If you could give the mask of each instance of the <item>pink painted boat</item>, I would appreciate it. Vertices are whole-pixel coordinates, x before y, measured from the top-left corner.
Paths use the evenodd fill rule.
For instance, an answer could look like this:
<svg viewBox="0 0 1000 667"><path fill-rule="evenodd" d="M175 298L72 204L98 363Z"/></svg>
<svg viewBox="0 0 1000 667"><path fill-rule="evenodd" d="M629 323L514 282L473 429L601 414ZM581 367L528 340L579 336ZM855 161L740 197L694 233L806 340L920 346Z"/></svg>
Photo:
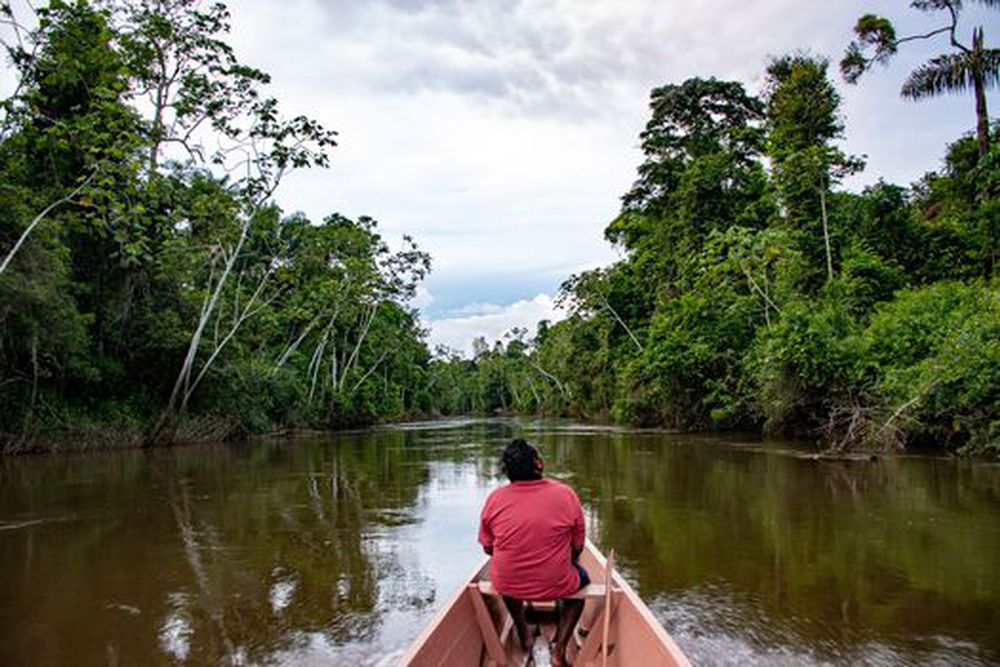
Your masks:
<svg viewBox="0 0 1000 667"><path fill-rule="evenodd" d="M530 625L537 627L533 646L526 652L517 641L512 619L488 579L488 557L475 570L434 619L414 641L400 663L403 667L481 667L547 665L549 640L554 636L557 619L555 602L550 601L531 601L528 616ZM590 575L593 582L574 596L585 599L585 607L569 650L569 659L576 667L669 667L690 665L687 658L624 579L613 568L614 552L608 560L588 541L579 561Z"/></svg>

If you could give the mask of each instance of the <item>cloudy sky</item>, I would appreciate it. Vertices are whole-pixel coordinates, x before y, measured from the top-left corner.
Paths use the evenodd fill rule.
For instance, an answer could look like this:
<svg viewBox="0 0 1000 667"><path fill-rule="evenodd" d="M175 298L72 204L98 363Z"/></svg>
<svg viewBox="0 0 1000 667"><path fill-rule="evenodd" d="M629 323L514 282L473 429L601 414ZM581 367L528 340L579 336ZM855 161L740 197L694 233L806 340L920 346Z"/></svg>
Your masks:
<svg viewBox="0 0 1000 667"><path fill-rule="evenodd" d="M533 327L537 319L555 317L553 298L561 281L573 272L611 262L617 255L601 238L640 162L637 137L646 120L649 89L697 75L736 79L758 92L766 58L800 48L839 59L857 16L867 12L888 14L906 31L938 26L940 19L912 12L903 0L606 0L230 0L234 24L233 43L242 59L273 74L273 91L289 112L310 114L341 133L330 169L299 174L290 179L278 196L286 210L301 210L317 220L332 212L375 217L388 240L409 232L434 256L434 271L418 299L433 342L467 349L474 335L497 337L513 325ZM856 87L841 86L847 130L846 150L869 157L867 172L850 184L856 188L881 177L904 184L939 166L945 144L973 127L973 99L966 95L915 104L898 99L899 85L910 68L944 46L941 42L908 47L888 69L875 71ZM968 12L966 24L995 24L996 14ZM994 92L990 108L1000 107Z"/></svg>

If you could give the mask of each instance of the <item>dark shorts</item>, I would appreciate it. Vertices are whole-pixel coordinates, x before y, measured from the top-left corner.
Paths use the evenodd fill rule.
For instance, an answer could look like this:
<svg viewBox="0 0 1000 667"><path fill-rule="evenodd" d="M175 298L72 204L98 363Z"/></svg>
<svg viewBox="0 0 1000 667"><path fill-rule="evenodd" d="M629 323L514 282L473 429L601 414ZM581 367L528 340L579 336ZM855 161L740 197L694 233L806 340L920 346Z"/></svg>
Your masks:
<svg viewBox="0 0 1000 667"><path fill-rule="evenodd" d="M590 584L591 580L586 570L576 562L570 563L578 573L580 584L577 591L581 590ZM504 595L505 600L516 600L518 599Z"/></svg>
<svg viewBox="0 0 1000 667"><path fill-rule="evenodd" d="M575 562L572 564L578 572L580 581L580 585L577 591L582 589L591 583L590 577L585 569L577 563Z"/></svg>

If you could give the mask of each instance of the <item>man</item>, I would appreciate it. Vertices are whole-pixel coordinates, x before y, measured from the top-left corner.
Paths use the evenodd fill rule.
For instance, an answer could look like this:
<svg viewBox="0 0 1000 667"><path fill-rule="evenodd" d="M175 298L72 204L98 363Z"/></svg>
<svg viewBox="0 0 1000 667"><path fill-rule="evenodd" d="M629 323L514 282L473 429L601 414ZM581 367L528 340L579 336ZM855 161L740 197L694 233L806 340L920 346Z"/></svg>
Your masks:
<svg viewBox="0 0 1000 667"><path fill-rule="evenodd" d="M521 438L507 444L500 463L510 483L494 490L483 507L479 531L479 541L486 553L492 556L490 575L494 587L502 596L513 618L522 645L530 651L532 640L524 614L524 601L561 600L561 610L552 657L552 665L564 665L567 644L583 609L583 599L565 599L589 583L588 573L576 562L585 542L585 524L580 502L572 489L561 483L543 478L544 463L536 449Z"/></svg>

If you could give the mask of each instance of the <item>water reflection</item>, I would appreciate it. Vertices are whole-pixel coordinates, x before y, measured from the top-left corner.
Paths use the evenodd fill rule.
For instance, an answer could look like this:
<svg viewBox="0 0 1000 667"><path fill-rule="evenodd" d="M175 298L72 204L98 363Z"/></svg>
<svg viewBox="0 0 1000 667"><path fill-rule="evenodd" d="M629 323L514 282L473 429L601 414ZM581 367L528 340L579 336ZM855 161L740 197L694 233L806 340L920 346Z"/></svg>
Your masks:
<svg viewBox="0 0 1000 667"><path fill-rule="evenodd" d="M479 559L473 536L479 505L497 479L496 448L516 431L540 443L550 471L577 487L602 546L615 546L625 571L677 639L698 663L921 662L972 664L1000 660L1000 471L992 465L915 457L873 463L815 461L791 445L574 426L562 423L465 420L287 442L0 461L0 665L191 663L390 664Z"/></svg>

